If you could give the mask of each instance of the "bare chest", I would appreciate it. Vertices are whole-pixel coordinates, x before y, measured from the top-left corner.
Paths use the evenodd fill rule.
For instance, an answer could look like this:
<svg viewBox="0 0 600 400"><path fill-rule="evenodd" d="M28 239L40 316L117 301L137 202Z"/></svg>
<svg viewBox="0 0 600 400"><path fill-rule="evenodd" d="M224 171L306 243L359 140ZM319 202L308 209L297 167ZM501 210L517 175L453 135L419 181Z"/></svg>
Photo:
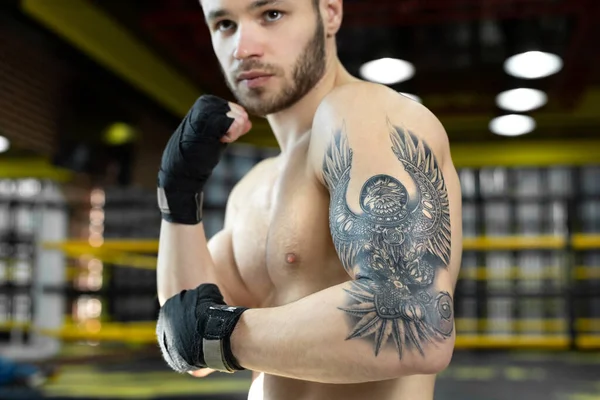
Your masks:
<svg viewBox="0 0 600 400"><path fill-rule="evenodd" d="M235 257L241 278L248 289L254 296L261 307L274 306L288 303L330 286L346 281L349 277L341 265L332 243L328 223L329 195L317 180L306 172L305 165L300 157L277 171L272 171L248 193L236 213L236 225L233 231L233 244Z"/></svg>

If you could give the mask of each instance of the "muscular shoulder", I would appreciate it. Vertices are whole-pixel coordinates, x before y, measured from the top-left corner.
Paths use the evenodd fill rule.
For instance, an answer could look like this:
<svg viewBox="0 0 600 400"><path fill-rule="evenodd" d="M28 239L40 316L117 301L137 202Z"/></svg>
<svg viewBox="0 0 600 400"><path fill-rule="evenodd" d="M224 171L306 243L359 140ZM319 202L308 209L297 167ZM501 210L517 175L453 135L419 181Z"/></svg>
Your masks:
<svg viewBox="0 0 600 400"><path fill-rule="evenodd" d="M423 105L402 95L386 86L367 82L358 82L340 86L331 91L322 101L318 108L314 118L311 140L311 160L316 163L322 163L324 152L334 136L341 131L345 132L352 148L361 148L370 153L380 151L382 143L389 143L391 131L394 127L404 129L428 144L435 155L439 163L443 165L449 157L449 144L446 132L439 120L432 112Z"/></svg>

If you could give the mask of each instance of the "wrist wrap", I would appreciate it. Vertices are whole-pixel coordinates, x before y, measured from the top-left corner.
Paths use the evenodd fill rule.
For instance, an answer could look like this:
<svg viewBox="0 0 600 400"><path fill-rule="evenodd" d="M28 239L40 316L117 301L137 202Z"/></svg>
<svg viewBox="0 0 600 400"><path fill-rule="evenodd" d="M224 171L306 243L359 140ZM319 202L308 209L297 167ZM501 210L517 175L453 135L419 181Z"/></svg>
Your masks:
<svg viewBox="0 0 600 400"><path fill-rule="evenodd" d="M210 368L223 372L233 372L244 369L239 364L232 353L230 343L230 337L241 315L248 308L227 306L217 286L213 284L203 284L193 290L183 291L167 300L160 310L157 326L157 338L162 351L163 357L172 369L179 372L187 372L202 368Z"/></svg>

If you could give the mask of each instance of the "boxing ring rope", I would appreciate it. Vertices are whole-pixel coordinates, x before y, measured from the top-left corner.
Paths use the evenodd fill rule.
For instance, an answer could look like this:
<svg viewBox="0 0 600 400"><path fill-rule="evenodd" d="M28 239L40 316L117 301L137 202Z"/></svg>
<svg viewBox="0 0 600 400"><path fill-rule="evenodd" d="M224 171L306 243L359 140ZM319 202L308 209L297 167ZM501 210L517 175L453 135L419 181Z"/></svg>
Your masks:
<svg viewBox="0 0 600 400"><path fill-rule="evenodd" d="M501 320L490 318L457 318L456 323L457 330L456 349L569 349L572 344L569 335L569 320L558 318L525 318L517 320ZM41 329L28 324L20 324L9 321L0 326L0 330L15 329L32 330L41 334L65 341L119 342L125 344L155 345L155 321L127 322L103 322L96 324L78 324L68 320L61 329ZM155 254L158 249L158 240L106 240L101 246L95 247L84 241L68 241L44 243L44 248L61 252L67 258L77 258L83 256L93 257L104 263L106 267L117 264L121 267L151 270L155 269L157 260ZM600 235L579 235L572 235L571 241L559 236L505 237L487 237L465 238L463 248L467 250L563 249L568 245L577 250L600 248ZM530 280L556 277L556 270L551 266L543 267L540 274L527 274L518 267L514 266L501 273L495 272L484 267L462 268L459 281L465 279L476 281L496 281L506 279ZM600 319L588 318L578 318L574 321L576 336L573 342L578 349L600 349ZM572 280L600 279L600 268L578 266L569 271ZM475 334L463 333L473 329L479 332L490 332L496 329L507 330L514 333L508 334L479 333ZM522 333L526 331L543 333L532 334Z"/></svg>

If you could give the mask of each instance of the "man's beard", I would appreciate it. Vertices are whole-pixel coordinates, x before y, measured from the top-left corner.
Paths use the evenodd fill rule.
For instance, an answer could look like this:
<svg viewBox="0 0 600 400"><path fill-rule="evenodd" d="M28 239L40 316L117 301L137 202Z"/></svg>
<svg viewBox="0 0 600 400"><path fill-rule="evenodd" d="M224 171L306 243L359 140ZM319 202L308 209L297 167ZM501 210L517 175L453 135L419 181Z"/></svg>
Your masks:
<svg viewBox="0 0 600 400"><path fill-rule="evenodd" d="M266 89L262 87L241 91L236 88L235 84L226 79L227 84L239 103L251 114L261 116L273 114L291 107L301 99L317 84L324 74L326 65L326 59L324 29L321 17L318 15L315 33L296 61L293 70L291 80L285 80L280 92L270 96L265 95ZM280 68L262 64L258 60L250 59L242 65L235 75L240 72L254 70L262 71L286 79L285 72Z"/></svg>

